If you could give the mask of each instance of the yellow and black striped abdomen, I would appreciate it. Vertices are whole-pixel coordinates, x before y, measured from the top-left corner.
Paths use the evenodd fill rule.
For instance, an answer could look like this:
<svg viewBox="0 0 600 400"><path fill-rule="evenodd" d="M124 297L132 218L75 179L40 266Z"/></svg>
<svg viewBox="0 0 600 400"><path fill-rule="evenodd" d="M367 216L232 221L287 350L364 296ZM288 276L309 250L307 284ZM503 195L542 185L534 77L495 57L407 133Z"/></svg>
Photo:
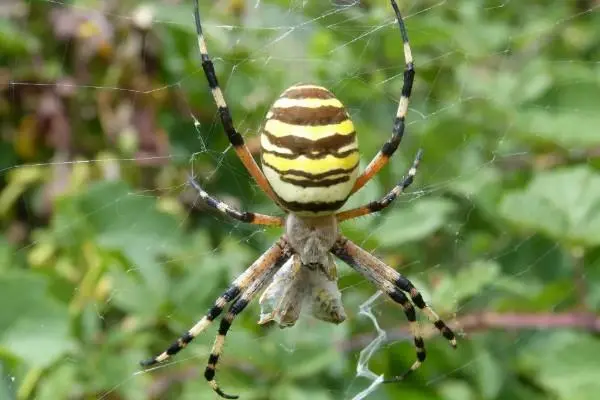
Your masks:
<svg viewBox="0 0 600 400"><path fill-rule="evenodd" d="M353 124L342 103L329 91L323 87L311 85L295 85L286 90L273 105L267 114L265 124L261 133L262 166L266 177L281 203L288 210L299 214L310 215L332 213L343 205L349 195L357 176L359 160L358 143Z"/></svg>

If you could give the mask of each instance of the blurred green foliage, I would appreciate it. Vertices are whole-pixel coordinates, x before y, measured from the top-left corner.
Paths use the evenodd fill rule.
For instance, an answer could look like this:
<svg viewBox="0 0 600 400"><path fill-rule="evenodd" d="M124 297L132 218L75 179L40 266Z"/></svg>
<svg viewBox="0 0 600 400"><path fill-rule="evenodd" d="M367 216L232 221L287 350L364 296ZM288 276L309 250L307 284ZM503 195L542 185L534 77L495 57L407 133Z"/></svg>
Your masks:
<svg viewBox="0 0 600 400"><path fill-rule="evenodd" d="M214 333L214 327L165 366L141 373L137 362L160 351L201 316L223 289L279 235L279 230L250 227L225 219L202 206L185 182L191 170L211 193L237 206L261 212L279 212L249 179L225 140L200 66L190 2L164 1L157 2L77 0L62 2L13 0L0 7L0 219L4 233L0 241L0 399L215 399L202 374ZM379 387L368 399L444 400L507 399L596 400L600 391L600 174L600 15L597 1L462 1L399 1L406 18L417 70L406 137L392 163L348 203L355 206L377 198L399 180L417 148L426 152L415 185L390 211L343 224L344 233L414 280L438 312L460 332L458 351L452 351L425 321L429 360L405 382ZM259 149L255 133L274 97L298 80L327 86L346 104L358 128L365 164L389 135L402 82L403 52L388 1L365 0L349 8L341 1L223 0L202 2L208 44L237 125L254 153ZM359 307L376 289L341 264L341 286L349 319L335 328L306 316L292 329L257 327L258 307L254 304L236 320L217 374L223 388L246 399L343 399L369 386L367 379L354 379L358 352L376 336L371 322L358 314ZM388 301L380 301L373 310L388 339L369 363L374 371L391 376L402 373L415 358L402 312Z"/></svg>

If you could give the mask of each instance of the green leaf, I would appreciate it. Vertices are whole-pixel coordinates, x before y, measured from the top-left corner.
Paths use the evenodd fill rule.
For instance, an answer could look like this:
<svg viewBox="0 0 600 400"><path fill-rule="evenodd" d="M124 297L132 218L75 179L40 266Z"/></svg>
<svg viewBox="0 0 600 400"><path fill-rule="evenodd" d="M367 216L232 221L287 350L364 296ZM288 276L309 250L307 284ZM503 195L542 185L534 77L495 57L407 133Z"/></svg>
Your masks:
<svg viewBox="0 0 600 400"><path fill-rule="evenodd" d="M324 388L322 389L315 389L309 388L304 385L300 386L288 384L279 385L274 388L270 394L271 398L291 400L303 400L307 399L316 400L333 400L334 396Z"/></svg>
<svg viewBox="0 0 600 400"><path fill-rule="evenodd" d="M487 350L485 346L476 346L477 355L474 361L477 369L477 374L475 375L480 391L484 399L495 399L500 391L506 375L497 359L493 356L491 352Z"/></svg>
<svg viewBox="0 0 600 400"><path fill-rule="evenodd" d="M471 387L467 383L460 381L456 380L444 381L440 386L440 391L444 399L449 400L476 400L476 395Z"/></svg>
<svg viewBox="0 0 600 400"><path fill-rule="evenodd" d="M65 394L72 393L74 385L77 380L77 373L78 367L73 364L64 364L54 368L49 371L47 376L43 378L43 383L40 387L40 389L36 396L36 400L51 400L55 399L57 393Z"/></svg>
<svg viewBox="0 0 600 400"><path fill-rule="evenodd" d="M6 240L4 237L0 237L0 271L8 270L8 268L13 267L17 261L13 255L14 249Z"/></svg>
<svg viewBox="0 0 600 400"><path fill-rule="evenodd" d="M0 49L3 55L12 57L25 56L29 52L38 48L40 44L39 38L35 37L32 33L27 30L21 29L17 23L9 20L8 18L3 18L0 22Z"/></svg>
<svg viewBox="0 0 600 400"><path fill-rule="evenodd" d="M395 210L387 214L381 226L377 228L375 235L381 246L397 246L404 243L420 240L430 235L438 230L447 223L451 214L456 208L455 204L448 200L437 198L427 199L423 198L410 203L406 206L398 210Z"/></svg>
<svg viewBox="0 0 600 400"><path fill-rule="evenodd" d="M50 365L74 347L69 335L69 320L66 306L49 297L46 283L43 278L28 274L12 273L0 277L0 304L5 305L0 316L0 346L6 349L10 353L20 358L31 367L43 368Z"/></svg>
<svg viewBox="0 0 600 400"><path fill-rule="evenodd" d="M91 187L79 200L79 204L94 232L100 245L107 249L119 251L132 263L129 267L139 273L143 278L146 285L159 297L164 296L167 290L167 279L164 266L160 261L160 257L171 254L180 248L181 240L181 228L179 223L173 216L158 210L155 198L136 193L128 188L124 182L101 182Z"/></svg>
<svg viewBox="0 0 600 400"><path fill-rule="evenodd" d="M111 398L110 394L118 398L116 394L120 394L120 398L135 400L142 400L148 398L146 391L150 382L151 374L141 373L133 379L129 379L135 374L140 371L139 364L139 360L143 359L144 355L136 350L127 348L121 351L115 350L102 352L99 358L88 364L96 373L94 376L95 385L99 388L103 388L102 396L99 397Z"/></svg>
<svg viewBox="0 0 600 400"><path fill-rule="evenodd" d="M502 216L524 229L540 231L554 239L568 242L575 245L592 246L600 244L600 176L588 167L580 166L558 170L542 172L535 176L525 189L511 193L503 199L500 209Z"/></svg>
<svg viewBox="0 0 600 400"><path fill-rule="evenodd" d="M16 389L15 378L10 372L6 371L2 361L0 361L0 399L12 399L16 397L15 395Z"/></svg>
<svg viewBox="0 0 600 400"><path fill-rule="evenodd" d="M584 333L568 332L557 332L559 333L545 335L536 340L531 347L523 351L523 360L534 375L539 384L551 391L561 400L596 400L600 391L600 362L600 340Z"/></svg>
<svg viewBox="0 0 600 400"><path fill-rule="evenodd" d="M530 110L517 113L516 128L522 137L541 142L550 142L568 149L581 148L587 148L600 145L600 135L598 131L600 124L600 116L594 112L578 112L574 111L568 112L552 110Z"/></svg>
<svg viewBox="0 0 600 400"><path fill-rule="evenodd" d="M498 264L492 261L476 261L462 269L454 276L450 275L446 276L438 285L435 292L434 304L447 304L449 298L456 302L460 302L480 293L487 286L496 283L498 277L500 273L500 268Z"/></svg>

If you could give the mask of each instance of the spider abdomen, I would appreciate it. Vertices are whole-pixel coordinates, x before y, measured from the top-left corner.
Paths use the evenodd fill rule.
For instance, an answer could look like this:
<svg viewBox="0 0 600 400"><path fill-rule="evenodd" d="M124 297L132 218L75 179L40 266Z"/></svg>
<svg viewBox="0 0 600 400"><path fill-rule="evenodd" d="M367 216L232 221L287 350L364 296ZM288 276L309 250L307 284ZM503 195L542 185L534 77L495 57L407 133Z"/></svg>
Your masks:
<svg viewBox="0 0 600 400"><path fill-rule="evenodd" d="M357 176L359 161L358 143L353 124L343 104L328 90L320 86L308 85L296 85L287 89L275 102L267 114L265 123L261 133L262 167L268 181L283 207L292 212L311 215L320 214L329 214L340 208L348 198Z"/></svg>

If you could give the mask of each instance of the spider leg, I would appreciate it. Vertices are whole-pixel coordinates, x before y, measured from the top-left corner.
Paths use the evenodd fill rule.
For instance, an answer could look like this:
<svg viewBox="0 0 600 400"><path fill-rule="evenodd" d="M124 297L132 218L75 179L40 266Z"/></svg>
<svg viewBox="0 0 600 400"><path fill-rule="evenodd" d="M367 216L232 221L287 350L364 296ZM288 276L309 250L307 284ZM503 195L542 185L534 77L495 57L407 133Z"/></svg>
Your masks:
<svg viewBox="0 0 600 400"><path fill-rule="evenodd" d="M344 237L340 237L332 249L331 252L365 277L396 302L402 306L409 323L416 351L417 359L408 371L399 377L387 381L393 381L402 379L408 374L419 367L426 357L424 343L416 317L414 308L411 302L424 312L440 332L450 343L452 347L456 349L456 339L454 333L424 301L420 293L409 280L368 252ZM405 291L410 297L411 301L406 297Z"/></svg>
<svg viewBox="0 0 600 400"><path fill-rule="evenodd" d="M199 195L205 202L208 206L215 209L221 213L242 222L259 225L267 225L282 226L284 222L283 218L257 213L240 211L217 199L211 196L205 191L202 188L195 180L192 176L189 176L188 181L193 188L197 191Z"/></svg>
<svg viewBox="0 0 600 400"><path fill-rule="evenodd" d="M219 330L214 342L204 375L210 386L219 396L229 399L235 399L240 396L226 394L220 388L215 378L216 371L216 367L224 346L226 336L236 316L242 312L259 291L263 289L272 278L279 268L288 260L290 256L289 252L284 252L269 269L259 277L257 277L232 305L228 311L223 317L220 322Z"/></svg>
<svg viewBox="0 0 600 400"><path fill-rule="evenodd" d="M405 119L414 80L415 72L411 49L405 25L395 0L391 0L391 4L394 10L402 38L405 62L405 67L403 75L403 83L397 111L392 130L392 135L384 144L381 149L358 178L355 183L351 193L356 192L366 184L381 168L385 166L398 147L403 137L405 129Z"/></svg>
<svg viewBox="0 0 600 400"><path fill-rule="evenodd" d="M422 151L419 149L411 167L405 176L389 193L379 200L360 207L344 211L336 214L336 217L339 222L355 218L377 212L389 206L398 196L404 192L404 190L412 184L422 157Z"/></svg>
<svg viewBox="0 0 600 400"><path fill-rule="evenodd" d="M252 156L241 135L237 131L234 126L231 113L218 82L214 66L209 56L208 51L201 24L199 9L199 0L195 0L195 4L194 13L199 50L201 54L202 67L211 90L212 95L217 106L221 122L225 132L232 146L245 167L259 186L274 202L279 203L265 176Z"/></svg>
<svg viewBox="0 0 600 400"><path fill-rule="evenodd" d="M142 367L149 367L157 364L163 362L180 351L211 324L214 319L220 315L226 305L247 289L254 281L259 280L269 271L271 266L278 261L288 246L284 239L281 239L272 246L235 280L230 286L222 295L218 297L214 304L204 316L191 328L170 345L165 351L154 357L140 362Z"/></svg>

